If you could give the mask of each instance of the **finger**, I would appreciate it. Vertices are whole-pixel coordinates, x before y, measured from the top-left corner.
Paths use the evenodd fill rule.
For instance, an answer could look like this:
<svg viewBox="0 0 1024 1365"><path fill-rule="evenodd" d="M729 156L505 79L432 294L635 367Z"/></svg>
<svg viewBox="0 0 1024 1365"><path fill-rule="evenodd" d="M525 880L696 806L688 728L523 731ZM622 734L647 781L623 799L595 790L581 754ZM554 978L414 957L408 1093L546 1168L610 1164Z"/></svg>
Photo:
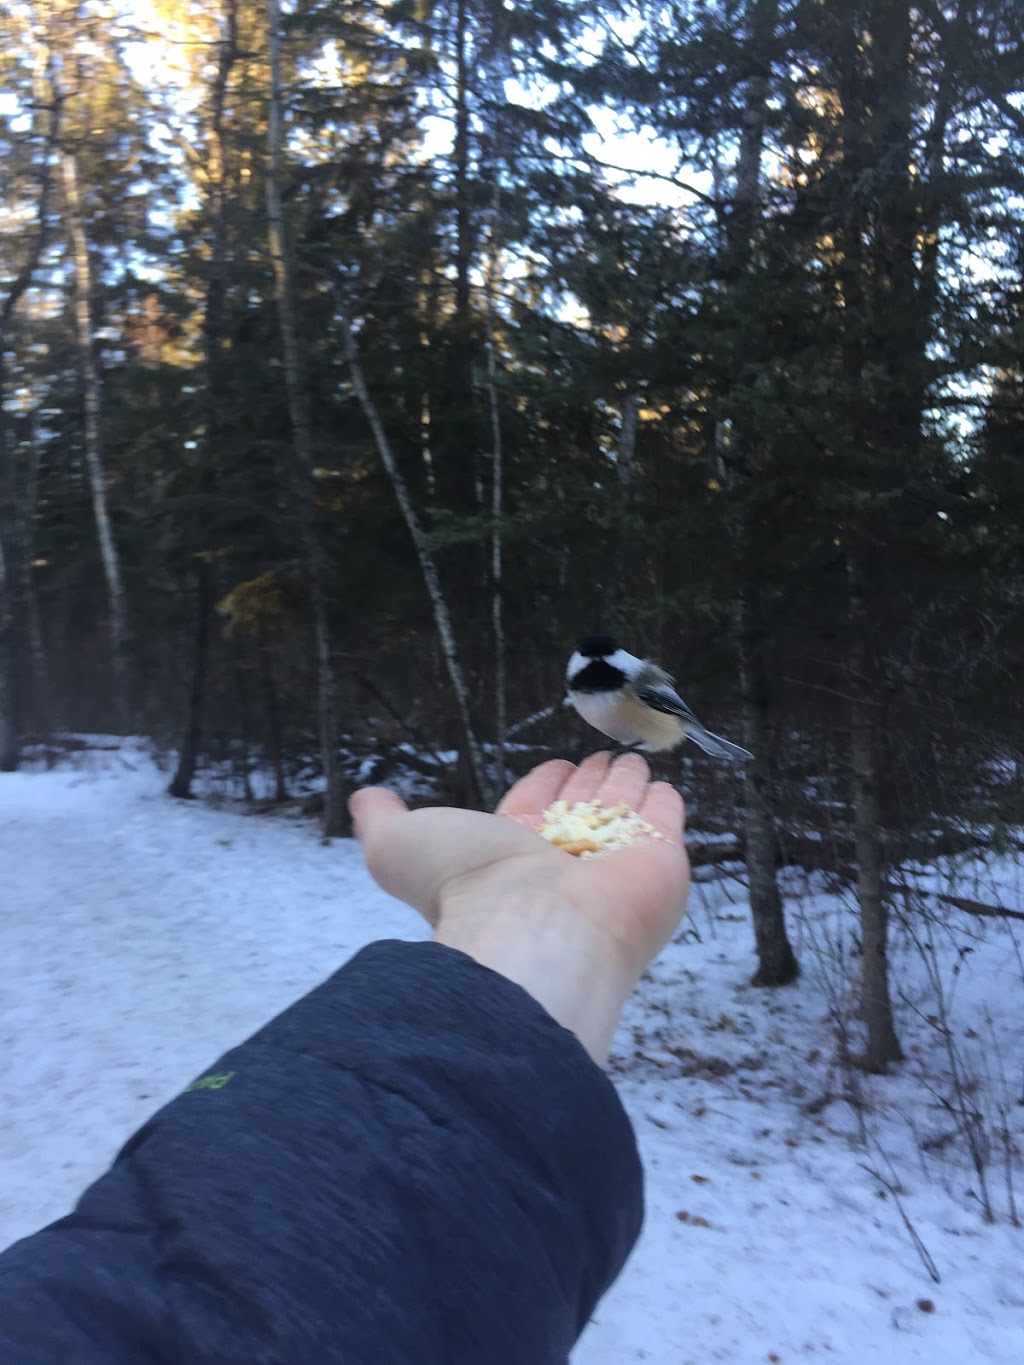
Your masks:
<svg viewBox="0 0 1024 1365"><path fill-rule="evenodd" d="M555 759L541 764L514 784L502 799L496 809L496 813L504 816L517 817L542 813L557 798L564 783L576 767L569 760Z"/></svg>
<svg viewBox="0 0 1024 1365"><path fill-rule="evenodd" d="M645 820L667 838L673 841L681 841L685 825L685 807L680 793L670 783L659 781L651 784L648 789L639 813Z"/></svg>
<svg viewBox="0 0 1024 1365"><path fill-rule="evenodd" d="M606 752L599 752L589 756L571 772L557 794L558 798L570 804L588 801L595 797L605 777L612 757Z"/></svg>
<svg viewBox="0 0 1024 1365"><path fill-rule="evenodd" d="M603 806L608 807L623 803L637 811L644 800L650 780L650 770L646 760L635 752L617 757L611 765L597 794Z"/></svg>
<svg viewBox="0 0 1024 1365"><path fill-rule="evenodd" d="M394 791L381 787L368 787L357 790L350 796L348 804L356 836L364 846L375 838L391 820L406 813L408 809L404 801Z"/></svg>

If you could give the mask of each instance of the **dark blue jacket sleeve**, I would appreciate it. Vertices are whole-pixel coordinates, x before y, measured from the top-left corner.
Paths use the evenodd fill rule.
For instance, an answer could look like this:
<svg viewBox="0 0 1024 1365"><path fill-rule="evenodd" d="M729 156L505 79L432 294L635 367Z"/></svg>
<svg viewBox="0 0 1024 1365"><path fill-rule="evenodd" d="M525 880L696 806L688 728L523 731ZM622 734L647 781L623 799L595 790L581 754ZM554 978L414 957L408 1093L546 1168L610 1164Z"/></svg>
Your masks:
<svg viewBox="0 0 1024 1365"><path fill-rule="evenodd" d="M562 1365L602 1293L615 1278L637 1236L642 1214L641 1175L633 1134L613 1087L576 1040L515 984L440 944L378 942L236 1049L151 1119L128 1143L109 1172L88 1189L72 1214L12 1247L0 1257L0 1360L5 1365L330 1365Z"/></svg>

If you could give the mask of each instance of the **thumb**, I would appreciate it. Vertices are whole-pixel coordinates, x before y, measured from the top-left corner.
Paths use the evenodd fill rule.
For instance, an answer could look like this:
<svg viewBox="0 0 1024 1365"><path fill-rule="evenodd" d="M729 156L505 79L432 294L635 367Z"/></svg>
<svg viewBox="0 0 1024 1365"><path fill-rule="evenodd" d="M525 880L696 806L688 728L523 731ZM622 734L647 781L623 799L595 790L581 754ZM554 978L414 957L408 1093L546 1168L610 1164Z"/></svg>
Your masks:
<svg viewBox="0 0 1024 1365"><path fill-rule="evenodd" d="M381 787L368 787L357 790L350 796L348 805L353 821L355 834L365 851L376 842L386 826L394 819L409 812L405 803L394 791Z"/></svg>
<svg viewBox="0 0 1024 1365"><path fill-rule="evenodd" d="M415 824L405 803L397 794L385 788L373 787L358 790L348 799L355 833L361 845L367 870L384 891L425 914L426 897L423 888L425 878L424 863L429 861L431 844L408 827ZM430 813L418 812L420 817Z"/></svg>

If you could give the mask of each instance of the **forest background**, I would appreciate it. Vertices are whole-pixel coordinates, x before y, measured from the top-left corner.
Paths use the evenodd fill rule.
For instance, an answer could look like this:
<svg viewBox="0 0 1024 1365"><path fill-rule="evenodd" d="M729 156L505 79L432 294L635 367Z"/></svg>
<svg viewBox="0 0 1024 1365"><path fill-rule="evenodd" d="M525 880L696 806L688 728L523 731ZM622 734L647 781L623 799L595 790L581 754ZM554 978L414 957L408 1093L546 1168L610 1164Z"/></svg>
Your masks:
<svg viewBox="0 0 1024 1365"><path fill-rule="evenodd" d="M487 805L509 776L551 753L581 753L591 740L558 706L565 662L576 636L601 627L672 668L697 714L756 754L742 771L685 758L692 817L744 857L763 985L791 981L798 969L786 932L779 869L797 863L850 888L859 903L864 1065L878 1071L900 1056L885 965L888 914L925 898L904 873L941 852L1014 849L1024 817L1022 724L1024 437L1024 6L1020 0L765 0L651 5L458 0L379 3L30 0L0 5L0 770L73 730L147 734L169 755L171 793L188 797L205 770L228 774L241 799L284 800L318 786L325 834L345 833L344 797L356 781L416 778L424 795Z"/></svg>

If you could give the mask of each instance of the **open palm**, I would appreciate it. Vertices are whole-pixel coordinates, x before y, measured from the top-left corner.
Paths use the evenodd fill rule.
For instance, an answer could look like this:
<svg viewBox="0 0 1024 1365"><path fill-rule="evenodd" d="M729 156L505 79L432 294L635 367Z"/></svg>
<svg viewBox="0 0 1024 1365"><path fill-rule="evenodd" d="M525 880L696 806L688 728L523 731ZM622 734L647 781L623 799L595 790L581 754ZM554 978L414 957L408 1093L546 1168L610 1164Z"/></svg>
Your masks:
<svg viewBox="0 0 1024 1365"><path fill-rule="evenodd" d="M369 870L384 889L419 910L434 926L486 915L509 903L552 905L552 913L581 918L611 944L622 966L635 978L668 939L682 915L689 881L688 861L682 843L684 809L678 792L666 782L652 782L648 765L638 754L628 754L613 760L599 752L577 766L563 759L544 763L513 785L492 815L442 806L410 812L398 796L382 788L365 788L352 797L352 811ZM589 801L595 797L607 807L622 802L638 812L660 835L593 859L578 859L563 852L537 834L543 812L554 800Z"/></svg>

